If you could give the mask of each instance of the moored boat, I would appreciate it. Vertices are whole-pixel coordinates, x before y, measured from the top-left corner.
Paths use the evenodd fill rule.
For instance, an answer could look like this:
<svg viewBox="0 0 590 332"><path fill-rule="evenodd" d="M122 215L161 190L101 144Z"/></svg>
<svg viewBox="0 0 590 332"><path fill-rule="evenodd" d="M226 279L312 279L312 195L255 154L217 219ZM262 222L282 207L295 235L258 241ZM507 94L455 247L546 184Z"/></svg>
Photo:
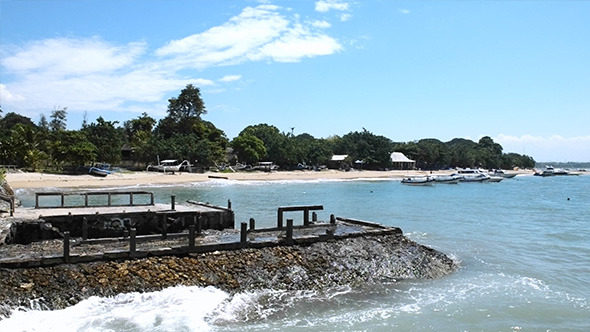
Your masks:
<svg viewBox="0 0 590 332"><path fill-rule="evenodd" d="M492 176L496 176L506 178L512 178L516 176L518 174L514 173L508 173L501 169L495 169L489 174Z"/></svg>
<svg viewBox="0 0 590 332"><path fill-rule="evenodd" d="M447 184L458 184L462 177L457 175L440 175L435 177L435 181L436 183Z"/></svg>
<svg viewBox="0 0 590 332"><path fill-rule="evenodd" d="M413 177L403 178L401 181L402 184L410 185L423 186L430 186L435 184L435 178L433 177L427 176L425 177Z"/></svg>

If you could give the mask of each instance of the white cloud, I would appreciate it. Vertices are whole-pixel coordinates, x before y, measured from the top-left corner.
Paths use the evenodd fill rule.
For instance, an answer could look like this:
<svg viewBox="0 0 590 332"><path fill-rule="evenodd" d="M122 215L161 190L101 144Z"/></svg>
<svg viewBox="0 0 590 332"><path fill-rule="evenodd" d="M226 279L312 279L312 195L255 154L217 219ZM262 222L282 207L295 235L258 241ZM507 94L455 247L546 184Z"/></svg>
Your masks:
<svg viewBox="0 0 590 332"><path fill-rule="evenodd" d="M261 54L272 58L277 61L284 62L296 62L305 57L309 57L332 54L336 51L341 50L342 46L329 36L323 35L317 35L311 34L307 28L297 23L294 28L290 30L278 39L266 45L261 48Z"/></svg>
<svg viewBox="0 0 590 332"><path fill-rule="evenodd" d="M232 82L240 80L243 77L240 75L227 75L218 80L220 81L223 82Z"/></svg>
<svg viewBox="0 0 590 332"><path fill-rule="evenodd" d="M398 9L398 12L402 14L406 15L410 14L410 10L404 9Z"/></svg>
<svg viewBox="0 0 590 332"><path fill-rule="evenodd" d="M191 76L189 69L205 69L215 66L237 64L250 61L294 62L309 57L332 54L343 49L339 42L322 31L330 25L324 21L311 21L300 23L298 14L293 14L274 5L260 5L256 7L248 7L225 23L200 33L171 41L150 54L147 41L140 41L119 45L97 38L58 38L35 41L16 47L4 48L0 64L4 75L0 90L3 110L25 113L49 111L54 105L67 106L69 111L144 111L151 108L155 111L162 107L169 93L181 90L188 82L198 86L215 87L215 81L208 79ZM228 75L218 81L229 83L241 79L241 75Z"/></svg>
<svg viewBox="0 0 590 332"><path fill-rule="evenodd" d="M347 13L345 14L340 15L340 20L341 22L345 22L351 19L352 15Z"/></svg>
<svg viewBox="0 0 590 332"><path fill-rule="evenodd" d="M319 12L327 12L331 10L344 11L345 11L349 9L349 5L348 3L337 0L321 0L316 2L315 6L315 10Z"/></svg>
<svg viewBox="0 0 590 332"><path fill-rule="evenodd" d="M49 74L58 76L63 75L78 75L117 70L131 64L145 51L146 45L142 42L131 43L121 46L113 46L97 38L85 39L58 38L32 42L18 50L3 60L1 64L11 72L28 74L33 73Z"/></svg>
<svg viewBox="0 0 590 332"><path fill-rule="evenodd" d="M531 156L537 161L552 161L556 162L579 161L590 161L590 136L563 137L559 135L555 135L548 137L534 136L530 135L514 136L500 134L492 139L502 145L505 153L512 152Z"/></svg>
<svg viewBox="0 0 590 332"><path fill-rule="evenodd" d="M305 26L297 22L299 16L295 14L292 22L280 13L280 7L268 5L264 5L253 8L248 7L224 24L210 29L202 33L192 35L182 39L172 41L156 51L157 56L168 57L170 62L183 67L204 68L212 66L236 64L251 61L271 60L281 62L289 62L298 61L305 57L332 54L342 49L341 45L332 37L307 28L315 26L313 22ZM318 45L321 41L324 45Z"/></svg>
<svg viewBox="0 0 590 332"><path fill-rule="evenodd" d="M328 22L324 20L316 20L318 21L314 21L311 23L313 27L318 28L324 29L332 27L330 26L332 25Z"/></svg>
<svg viewBox="0 0 590 332"><path fill-rule="evenodd" d="M18 94L14 94L9 91L5 85L0 83L0 105L3 103L9 103L23 101L26 99Z"/></svg>

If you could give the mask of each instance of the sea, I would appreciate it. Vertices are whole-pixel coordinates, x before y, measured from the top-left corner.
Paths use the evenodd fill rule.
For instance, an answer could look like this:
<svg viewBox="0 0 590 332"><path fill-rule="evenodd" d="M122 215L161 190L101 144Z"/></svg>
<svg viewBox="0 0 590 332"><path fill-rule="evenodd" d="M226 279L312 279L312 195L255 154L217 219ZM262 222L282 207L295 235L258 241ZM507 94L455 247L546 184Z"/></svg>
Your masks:
<svg viewBox="0 0 590 332"><path fill-rule="evenodd" d="M253 182L217 179L207 182L168 186L142 186L138 188L154 191L157 202L170 202L170 196L175 194L177 204L188 199L224 206L231 200L238 224L255 217L257 227L274 227L277 207L293 205L323 205L324 210L318 212L319 220L328 220L330 214L376 222L386 225L400 227L409 238L445 253L457 261L459 269L448 276L431 280L407 280L353 287L345 286L330 289L289 291L268 289L230 294L213 287L174 287L155 292L122 294L110 298L93 297L62 310L45 310L34 300L29 307L15 309L10 317L0 321L0 331L415 331L590 331L590 175L542 177L520 176L497 183L465 183L418 187L401 184L399 180L372 179ZM17 194L25 206L33 206L33 190L18 190ZM302 217L298 211L291 216L298 223Z"/></svg>

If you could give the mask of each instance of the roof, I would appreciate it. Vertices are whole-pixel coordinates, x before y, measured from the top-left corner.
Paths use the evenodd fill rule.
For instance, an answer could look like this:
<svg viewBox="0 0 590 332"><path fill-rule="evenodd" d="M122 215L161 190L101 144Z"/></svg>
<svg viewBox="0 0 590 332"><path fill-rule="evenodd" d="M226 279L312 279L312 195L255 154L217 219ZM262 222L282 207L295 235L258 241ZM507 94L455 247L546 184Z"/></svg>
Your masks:
<svg viewBox="0 0 590 332"><path fill-rule="evenodd" d="M407 162L414 163L415 161L408 158L402 153L400 152L392 152L391 154L391 158L392 162Z"/></svg>
<svg viewBox="0 0 590 332"><path fill-rule="evenodd" d="M333 155L331 159L331 161L342 161L349 156L347 155Z"/></svg>

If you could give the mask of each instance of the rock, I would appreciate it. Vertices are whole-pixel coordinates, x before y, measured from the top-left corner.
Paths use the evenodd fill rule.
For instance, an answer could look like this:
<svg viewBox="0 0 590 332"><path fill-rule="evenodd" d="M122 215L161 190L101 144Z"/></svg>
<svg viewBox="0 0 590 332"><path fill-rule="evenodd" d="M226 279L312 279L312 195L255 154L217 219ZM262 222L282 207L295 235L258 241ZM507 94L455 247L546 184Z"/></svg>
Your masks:
<svg viewBox="0 0 590 332"><path fill-rule="evenodd" d="M110 296L120 293L140 291L154 291L179 284L202 286L212 285L230 292L267 288L297 290L315 289L343 285L364 285L368 283L394 282L401 279L428 278L437 278L452 272L457 268L456 263L442 253L416 243L400 235L379 235L316 243L308 246L295 246L258 249L243 249L235 251L220 251L183 257L154 257L122 262L99 262L63 265L41 268L17 269L0 269L0 307L30 306L30 300L38 298L41 305L49 309L60 309L92 296Z"/></svg>

